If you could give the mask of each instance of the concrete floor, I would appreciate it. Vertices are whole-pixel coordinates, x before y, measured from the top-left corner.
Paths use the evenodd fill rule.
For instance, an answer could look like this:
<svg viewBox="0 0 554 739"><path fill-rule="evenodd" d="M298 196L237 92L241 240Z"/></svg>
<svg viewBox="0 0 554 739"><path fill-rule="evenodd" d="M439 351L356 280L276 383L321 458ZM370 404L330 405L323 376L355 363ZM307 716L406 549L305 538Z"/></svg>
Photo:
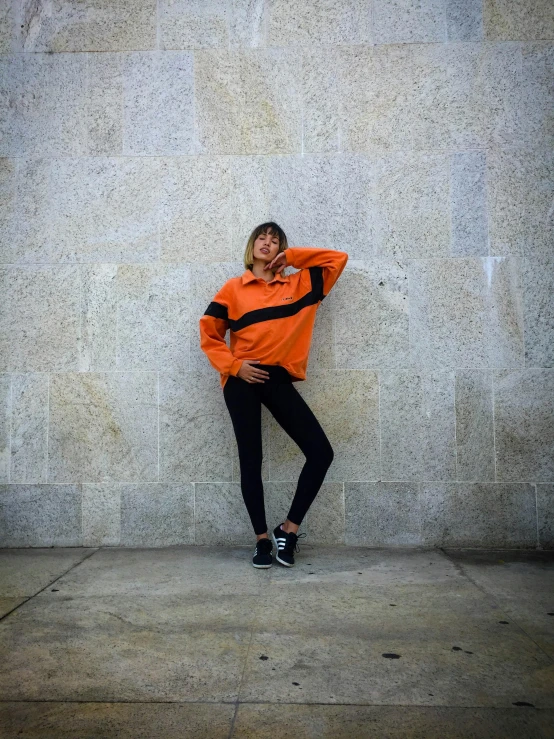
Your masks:
<svg viewBox="0 0 554 739"><path fill-rule="evenodd" d="M0 737L82 738L103 737L293 738L420 737L424 739L459 737L515 738L554 737L554 552L378 549L303 545L293 570L276 564L269 570L255 570L250 564L253 547L180 547L161 549L36 549L0 550L2 641L0 665Z"/></svg>

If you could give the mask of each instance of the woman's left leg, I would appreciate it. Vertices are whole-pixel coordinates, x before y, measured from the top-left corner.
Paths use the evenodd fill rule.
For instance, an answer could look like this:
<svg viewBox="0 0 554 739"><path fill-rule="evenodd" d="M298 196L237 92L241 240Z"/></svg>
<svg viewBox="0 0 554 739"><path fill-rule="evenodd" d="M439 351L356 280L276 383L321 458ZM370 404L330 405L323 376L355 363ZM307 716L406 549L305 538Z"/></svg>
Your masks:
<svg viewBox="0 0 554 739"><path fill-rule="evenodd" d="M266 386L262 395L262 401L280 425L300 448L306 458L297 485L297 489L288 514L288 520L299 526L318 492L334 457L333 449L323 429L311 409L291 382Z"/></svg>

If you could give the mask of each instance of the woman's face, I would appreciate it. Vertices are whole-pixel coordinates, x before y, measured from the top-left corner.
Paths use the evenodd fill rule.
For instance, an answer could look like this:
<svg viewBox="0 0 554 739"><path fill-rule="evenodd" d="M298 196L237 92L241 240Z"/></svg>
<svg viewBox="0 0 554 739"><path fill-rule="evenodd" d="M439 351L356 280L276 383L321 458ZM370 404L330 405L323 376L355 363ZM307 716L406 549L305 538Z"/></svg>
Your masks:
<svg viewBox="0 0 554 739"><path fill-rule="evenodd" d="M274 259L279 250L279 236L270 232L267 232L258 236L254 243L253 257L268 263Z"/></svg>

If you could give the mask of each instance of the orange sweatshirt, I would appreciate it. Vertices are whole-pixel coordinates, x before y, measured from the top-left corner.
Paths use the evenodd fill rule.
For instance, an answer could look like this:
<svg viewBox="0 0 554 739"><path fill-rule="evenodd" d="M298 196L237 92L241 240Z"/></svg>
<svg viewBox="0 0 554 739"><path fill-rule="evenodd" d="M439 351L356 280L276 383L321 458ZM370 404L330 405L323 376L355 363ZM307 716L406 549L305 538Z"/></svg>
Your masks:
<svg viewBox="0 0 554 739"><path fill-rule="evenodd" d="M293 381L305 380L310 346L317 308L330 291L346 265L349 256L346 252L328 249L304 247L290 247L284 251L287 265L300 270L287 277L277 273L269 282L257 277L248 269L239 277L230 278L217 293L200 319L200 345L210 363L219 372L222 389L230 375L236 376L244 359L259 359L261 364L281 365L292 375ZM225 341L225 334L230 328L230 350Z"/></svg>

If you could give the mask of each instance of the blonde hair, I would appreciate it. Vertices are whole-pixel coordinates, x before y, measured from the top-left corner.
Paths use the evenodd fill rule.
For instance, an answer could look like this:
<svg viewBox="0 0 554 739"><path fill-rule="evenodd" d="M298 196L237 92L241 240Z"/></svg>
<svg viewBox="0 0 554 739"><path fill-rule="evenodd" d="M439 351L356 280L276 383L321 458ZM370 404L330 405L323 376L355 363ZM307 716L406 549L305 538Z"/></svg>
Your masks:
<svg viewBox="0 0 554 739"><path fill-rule="evenodd" d="M279 249L278 253L280 253L288 248L287 238L282 228L276 222L266 222L257 226L252 232L248 240L244 255L244 263L245 269L252 269L253 265L253 253L255 241L260 235L269 231L278 236L279 240ZM278 274L285 275L285 268Z"/></svg>

